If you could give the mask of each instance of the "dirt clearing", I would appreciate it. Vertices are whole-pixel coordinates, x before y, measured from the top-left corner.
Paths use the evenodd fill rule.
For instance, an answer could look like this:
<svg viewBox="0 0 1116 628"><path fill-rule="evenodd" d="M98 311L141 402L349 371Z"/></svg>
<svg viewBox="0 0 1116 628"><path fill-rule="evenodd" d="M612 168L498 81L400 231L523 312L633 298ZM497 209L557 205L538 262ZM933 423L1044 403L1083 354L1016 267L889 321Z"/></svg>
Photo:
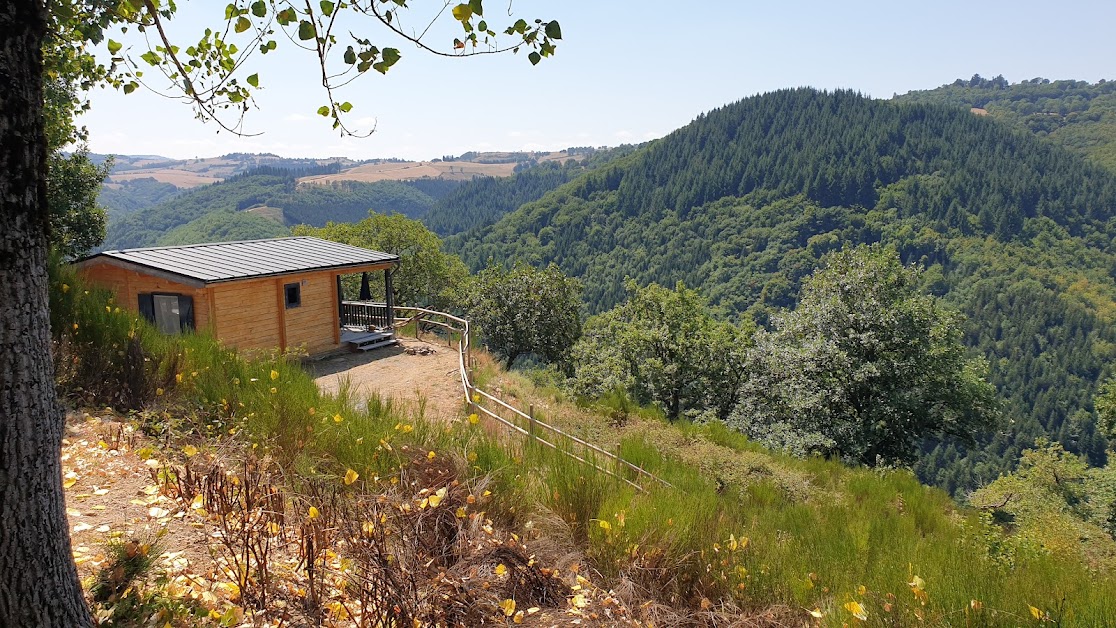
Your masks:
<svg viewBox="0 0 1116 628"><path fill-rule="evenodd" d="M458 368L458 355L456 346L449 347L443 342L432 343L403 337L398 345L365 352L348 353L311 363L308 367L320 389L326 392L336 392L345 380L349 380L356 399L367 400L373 393L411 405L414 410L422 410L428 418L441 419L453 418L462 412L463 395ZM432 354L421 355L421 349L433 350ZM413 356L408 349L417 350Z"/></svg>

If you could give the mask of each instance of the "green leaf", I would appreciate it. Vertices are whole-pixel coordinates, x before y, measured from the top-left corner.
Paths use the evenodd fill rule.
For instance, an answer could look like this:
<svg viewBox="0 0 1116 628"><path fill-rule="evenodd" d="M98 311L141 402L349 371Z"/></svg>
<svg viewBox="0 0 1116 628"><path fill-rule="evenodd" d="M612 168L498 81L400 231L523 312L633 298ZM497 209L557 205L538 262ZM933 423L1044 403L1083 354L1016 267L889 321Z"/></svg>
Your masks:
<svg viewBox="0 0 1116 628"><path fill-rule="evenodd" d="M472 12L473 13L479 16L483 15L483 8L482 4L483 0L469 0L469 6Z"/></svg>
<svg viewBox="0 0 1116 628"><path fill-rule="evenodd" d="M330 107L322 105L317 111L319 115L324 117L328 117L330 113Z"/></svg>
<svg viewBox="0 0 1116 628"><path fill-rule="evenodd" d="M125 94L129 94L135 91L138 87L138 83L134 82L130 82L123 85L123 90Z"/></svg>
<svg viewBox="0 0 1116 628"><path fill-rule="evenodd" d="M352 104L346 101L337 106L339 110L344 113L348 113L352 108Z"/></svg>
<svg viewBox="0 0 1116 628"><path fill-rule="evenodd" d="M466 4L457 4L452 10L453 17L459 21L466 22L470 20L473 12L470 6Z"/></svg>
<svg viewBox="0 0 1116 628"><path fill-rule="evenodd" d="M258 87L258 74L252 74L246 78L246 82L253 87Z"/></svg>
<svg viewBox="0 0 1116 628"><path fill-rule="evenodd" d="M343 56L344 63L351 65L355 64L357 59L356 54L351 45L346 50Z"/></svg>
<svg viewBox="0 0 1116 628"><path fill-rule="evenodd" d="M251 6L251 11L254 16L260 18L265 17L267 12L267 6L264 0L256 0Z"/></svg>
<svg viewBox="0 0 1116 628"><path fill-rule="evenodd" d="M382 60L379 62L372 65L372 68L383 74L386 74L387 70L397 62L401 56L398 50L393 48L385 48L382 52Z"/></svg>
<svg viewBox="0 0 1116 628"><path fill-rule="evenodd" d="M111 39L109 39L107 44L108 48L110 54L114 55L122 48L122 44Z"/></svg>
<svg viewBox="0 0 1116 628"><path fill-rule="evenodd" d="M294 22L297 18L297 13L291 8L289 7L276 14L276 19L279 24L285 26Z"/></svg>
<svg viewBox="0 0 1116 628"><path fill-rule="evenodd" d="M540 53L532 51L528 56L529 60L532 65L536 65L540 62L541 58Z"/></svg>
<svg viewBox="0 0 1116 628"><path fill-rule="evenodd" d="M241 33L247 30L251 27L251 23L249 19L241 15L237 20L235 24L234 29L236 33Z"/></svg>
<svg viewBox="0 0 1116 628"><path fill-rule="evenodd" d="M314 39L316 35L316 30L314 26L310 21L302 20L299 25L299 30L298 35L299 39L304 41L307 40Z"/></svg>
<svg viewBox="0 0 1116 628"><path fill-rule="evenodd" d="M560 26L556 20L552 20L546 24L544 31L546 36L551 39L561 39L562 37Z"/></svg>
<svg viewBox="0 0 1116 628"><path fill-rule="evenodd" d="M230 3L226 6L225 13L225 19L226 21L230 20L237 15L238 9L235 4Z"/></svg>
<svg viewBox="0 0 1116 628"><path fill-rule="evenodd" d="M334 10L335 6L334 2L327 0L321 0L319 4L320 4L321 12L326 16L331 16Z"/></svg>
<svg viewBox="0 0 1116 628"><path fill-rule="evenodd" d="M478 25L478 30L483 31L488 31L487 23L485 20L481 20Z"/></svg>
<svg viewBox="0 0 1116 628"><path fill-rule="evenodd" d="M153 51L148 51L139 57L150 65L155 66L159 64L161 60L161 58L159 54Z"/></svg>

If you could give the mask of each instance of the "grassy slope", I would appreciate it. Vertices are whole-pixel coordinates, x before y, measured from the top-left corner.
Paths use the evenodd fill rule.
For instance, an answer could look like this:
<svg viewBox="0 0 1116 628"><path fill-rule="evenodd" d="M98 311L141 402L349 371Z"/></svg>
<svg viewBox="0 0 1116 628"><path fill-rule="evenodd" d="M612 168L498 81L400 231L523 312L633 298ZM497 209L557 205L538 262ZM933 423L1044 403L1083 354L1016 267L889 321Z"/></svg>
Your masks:
<svg viewBox="0 0 1116 628"><path fill-rule="evenodd" d="M60 384L96 404L146 405L146 429L204 445L215 435L227 433L262 446L295 484L344 477L349 469L364 479L341 493L417 501L438 487L422 479L423 466L442 459L454 480L485 499L460 506L523 538L540 558L579 552L587 559L594 580L652 619L668 613L684 617L727 611L755 614L780 608L784 621L811 622L808 610L817 610L824 625L842 625L863 609L870 623L885 625L1020 625L1034 621L1029 610L1067 625L1098 626L1116 615L1112 573L1069 553L1055 554L1004 534L974 512L961 509L942 492L922 486L908 472L851 469L830 461L794 459L768 452L717 426L671 426L652 416L631 415L623 428L611 428L602 414L577 407L515 375L506 375L482 356L477 381L508 398L535 407L539 415L613 448L672 483L674 488L650 486L645 494L588 471L578 463L465 419L436 425L377 398L360 405L349 395L322 395L298 362L278 356L244 357L223 349L204 336L164 337L65 276L52 282L52 313L61 348ZM119 394L124 381L130 394Z"/></svg>

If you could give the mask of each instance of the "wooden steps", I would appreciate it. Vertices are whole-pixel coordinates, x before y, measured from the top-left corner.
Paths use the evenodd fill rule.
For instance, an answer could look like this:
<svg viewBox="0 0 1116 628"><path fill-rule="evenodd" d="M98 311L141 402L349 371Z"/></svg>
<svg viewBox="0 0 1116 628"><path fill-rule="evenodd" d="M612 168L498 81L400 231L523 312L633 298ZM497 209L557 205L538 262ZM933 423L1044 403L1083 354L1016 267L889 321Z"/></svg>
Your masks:
<svg viewBox="0 0 1116 628"><path fill-rule="evenodd" d="M367 351L397 344L398 340L394 336L393 330L383 330L381 331L354 333L350 332L343 337L343 341L347 343L352 350Z"/></svg>

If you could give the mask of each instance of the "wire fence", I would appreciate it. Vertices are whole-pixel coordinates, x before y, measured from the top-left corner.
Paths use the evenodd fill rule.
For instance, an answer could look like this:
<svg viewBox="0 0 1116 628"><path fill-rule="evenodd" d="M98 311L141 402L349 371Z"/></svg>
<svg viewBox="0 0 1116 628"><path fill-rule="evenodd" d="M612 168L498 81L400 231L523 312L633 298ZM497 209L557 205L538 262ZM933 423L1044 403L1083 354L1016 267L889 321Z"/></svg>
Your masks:
<svg viewBox="0 0 1116 628"><path fill-rule="evenodd" d="M642 492L647 492L642 485L622 475L626 472L637 480L651 480L672 488L671 484L639 466L624 459L619 455L571 434L536 417L532 407L527 413L473 384L470 375L472 335L469 320L446 313L417 307L395 306L397 330L412 323L416 324L416 337L421 334L422 325L428 325L446 330L451 340L454 333L458 336L458 369L464 400L476 414L485 416L509 431L523 436L530 441L550 448L629 485ZM598 464L597 457L612 461L613 470Z"/></svg>

